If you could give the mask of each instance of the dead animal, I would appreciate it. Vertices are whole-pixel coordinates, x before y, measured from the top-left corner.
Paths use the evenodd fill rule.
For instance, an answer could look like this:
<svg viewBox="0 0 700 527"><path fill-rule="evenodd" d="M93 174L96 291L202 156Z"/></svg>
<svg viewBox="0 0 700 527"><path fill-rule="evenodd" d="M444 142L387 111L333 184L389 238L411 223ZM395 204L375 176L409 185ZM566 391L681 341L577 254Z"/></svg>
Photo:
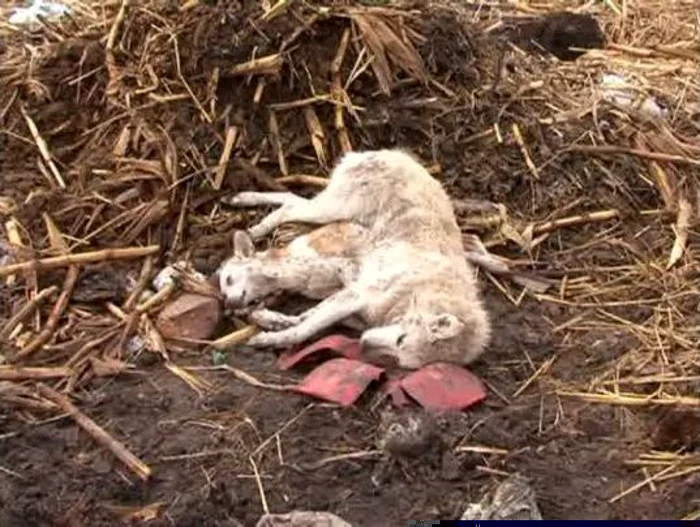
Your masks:
<svg viewBox="0 0 700 527"><path fill-rule="evenodd" d="M256 347L286 347L304 342L321 331L352 316L360 316L366 328L361 337L363 352L370 358L393 357L402 368L418 368L433 362L470 363L482 354L490 339L490 321L481 300L474 270L465 259L461 233L449 198L442 187L414 157L399 149L347 153L333 170L328 186L311 200L288 193L241 192L229 203L240 207L275 205L279 207L250 229L251 244L222 265L218 272L222 294L227 301L241 306L277 288L296 289L301 284L308 288L309 277L319 268L322 283L318 290L323 299L318 305L295 317L269 311L255 322L277 329L256 334L247 344ZM242 258L253 256L252 242L265 236L281 225L290 222L302 222L323 226L327 229L301 241L297 249L266 254L257 272L251 273L252 266L241 266ZM310 246L326 248L324 258L318 259L313 250L303 266L298 256ZM239 234L241 248L249 243Z"/></svg>
<svg viewBox="0 0 700 527"><path fill-rule="evenodd" d="M355 258L366 236L366 230L359 225L348 222L333 222L296 238L285 247L256 252L253 241L247 232L237 231L234 235L234 253L217 271L220 289L225 292L225 299L229 305L242 306L252 304L277 291L296 293L311 299L323 299L340 289L345 281L352 280L356 273ZM297 196L265 193L266 203L282 204L290 201ZM248 193L238 194L241 199L252 197Z"/></svg>

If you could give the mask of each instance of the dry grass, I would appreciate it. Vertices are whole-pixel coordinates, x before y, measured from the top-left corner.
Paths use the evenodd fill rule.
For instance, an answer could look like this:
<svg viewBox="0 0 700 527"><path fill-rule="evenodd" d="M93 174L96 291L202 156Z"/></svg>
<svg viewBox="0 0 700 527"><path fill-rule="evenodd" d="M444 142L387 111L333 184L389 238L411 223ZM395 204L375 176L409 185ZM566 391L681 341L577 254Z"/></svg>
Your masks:
<svg viewBox="0 0 700 527"><path fill-rule="evenodd" d="M526 297L573 308L571 320L551 324L564 350L583 347L608 334L625 335L634 345L607 351L594 369L581 365L575 378L559 378L556 355L532 366L532 377L511 390L515 399L536 384L553 397L575 397L592 403L637 406L697 407L700 365L698 236L700 145L697 116L700 111L700 24L695 0L668 2L611 0L581 4L580 11L596 13L604 22L611 44L569 64L527 55L513 46L485 44L475 31L467 37L454 20L491 32L510 17L523 19L572 2L518 2L508 13L475 1L473 7L431 6L422 14L402 8L276 3L267 11L235 15L193 0L176 9L159 7L160 2L115 2L68 2L74 15L59 21L44 20L33 32L0 21L6 48L0 58L0 242L9 249L13 262L0 268L2 308L0 326L5 364L0 371L0 398L17 409L20 420L70 403L58 391L70 395L96 377L121 372L134 357L126 343L136 334L146 343L141 353L159 353L170 369L199 391L207 384L175 364L152 322L165 296L147 302L132 294L115 305L118 294L99 297L86 280L95 273L146 287L146 279L166 263L187 257L209 272L230 250L229 232L249 219L222 206L221 199L243 188L278 189L322 186L332 161L343 151L399 143L416 149L457 198L492 198L497 213L468 213L461 218L466 231L477 232L488 249L510 256L509 265L545 279L550 287L537 293L489 275L490 281L517 307ZM603 73L620 73L636 83L640 97L652 96L667 105L669 118L650 122L640 112L606 102L599 81ZM626 492L700 470L696 454L654 452L635 461L648 469L649 477ZM496 181L518 181L502 192ZM238 328L231 343L251 334ZM149 473L136 459L136 472Z"/></svg>

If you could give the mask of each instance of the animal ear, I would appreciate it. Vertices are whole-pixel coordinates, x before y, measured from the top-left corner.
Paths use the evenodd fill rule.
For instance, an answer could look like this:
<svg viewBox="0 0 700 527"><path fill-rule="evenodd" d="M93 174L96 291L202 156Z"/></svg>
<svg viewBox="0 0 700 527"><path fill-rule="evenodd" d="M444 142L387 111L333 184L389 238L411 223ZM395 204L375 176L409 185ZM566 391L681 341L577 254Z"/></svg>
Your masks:
<svg viewBox="0 0 700 527"><path fill-rule="evenodd" d="M451 313L443 313L433 317L429 322L428 328L432 339L435 340L440 340L449 339L457 336L464 329L464 323Z"/></svg>
<svg viewBox="0 0 700 527"><path fill-rule="evenodd" d="M247 258L253 256L255 249L253 242L251 238L246 231L239 230L234 233L234 256L243 258Z"/></svg>

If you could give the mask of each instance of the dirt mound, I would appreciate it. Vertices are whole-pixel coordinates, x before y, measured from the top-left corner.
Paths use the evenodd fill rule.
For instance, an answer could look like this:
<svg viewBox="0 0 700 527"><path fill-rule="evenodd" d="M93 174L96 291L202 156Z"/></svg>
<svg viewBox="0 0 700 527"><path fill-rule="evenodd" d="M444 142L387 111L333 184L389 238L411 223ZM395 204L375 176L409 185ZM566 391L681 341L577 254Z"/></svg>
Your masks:
<svg viewBox="0 0 700 527"><path fill-rule="evenodd" d="M600 12L608 46L566 62L520 50L502 29L507 20L540 20L539 14L417 2L386 8L332 3L154 2L72 3L72 14L28 27L0 23L0 342L7 365L0 368L0 496L2 525L33 523L111 525L157 517L151 524L252 525L267 507L275 513L296 509L331 510L356 525L402 523L408 519L455 518L493 479L518 470L533 478L545 519L679 517L693 514L695 443L682 436L675 411L697 404L697 233L699 158L697 69L692 1L668 13L645 1L623 14ZM451 192L465 232L476 233L512 267L539 276L539 288L529 288L486 274L482 280L497 329L492 350L475 369L491 390L488 402L470 413L439 418L440 447L410 462L387 459L376 447L379 398L342 411L252 386L210 366L223 360L206 346L192 344L180 352L164 346L152 324L161 305L135 302L134 292L166 264L185 258L208 274L230 253L233 229L247 226L250 216L226 209L221 199L245 189L317 191L342 151L395 146L411 148ZM153 476L145 483L58 412L56 394L40 386L61 392L151 468ZM224 360L262 380L278 382L271 355L235 348ZM554 32L540 31L538 38L561 44ZM239 326L229 320L219 334Z"/></svg>

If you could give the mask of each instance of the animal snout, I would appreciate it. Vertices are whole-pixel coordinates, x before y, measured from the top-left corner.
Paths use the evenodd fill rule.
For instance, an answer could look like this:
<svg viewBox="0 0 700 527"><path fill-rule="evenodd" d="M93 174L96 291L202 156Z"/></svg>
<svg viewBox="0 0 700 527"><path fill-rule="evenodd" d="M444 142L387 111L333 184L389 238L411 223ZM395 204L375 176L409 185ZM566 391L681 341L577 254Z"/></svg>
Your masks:
<svg viewBox="0 0 700 527"><path fill-rule="evenodd" d="M226 303L238 307L246 307L247 290L223 290L223 293Z"/></svg>
<svg viewBox="0 0 700 527"><path fill-rule="evenodd" d="M246 288L237 283L231 275L224 272L220 274L219 287L221 292L226 302L231 305L244 306L246 301L247 293L248 293Z"/></svg>
<svg viewBox="0 0 700 527"><path fill-rule="evenodd" d="M406 333L400 325L391 325L382 327L369 329L363 333L360 339L360 344L363 349L390 349L394 350L398 349L406 338Z"/></svg>

